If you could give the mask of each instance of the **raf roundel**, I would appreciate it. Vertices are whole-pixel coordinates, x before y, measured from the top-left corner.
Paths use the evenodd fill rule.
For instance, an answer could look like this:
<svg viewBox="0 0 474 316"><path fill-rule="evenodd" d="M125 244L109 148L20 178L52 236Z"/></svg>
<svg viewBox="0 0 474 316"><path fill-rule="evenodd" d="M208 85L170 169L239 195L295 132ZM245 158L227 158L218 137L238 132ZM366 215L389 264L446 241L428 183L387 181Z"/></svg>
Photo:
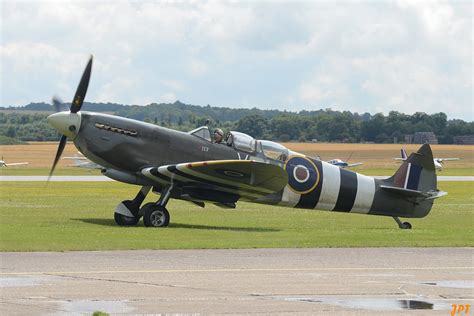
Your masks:
<svg viewBox="0 0 474 316"><path fill-rule="evenodd" d="M303 157L298 156L290 158L285 166L288 176L288 183L291 189L296 193L301 194L305 194L313 191L319 182L320 175L318 170L316 166L310 159Z"/></svg>
<svg viewBox="0 0 474 316"><path fill-rule="evenodd" d="M293 175L296 181L300 183L305 183L308 179L310 175L308 168L303 165L298 165L293 168Z"/></svg>

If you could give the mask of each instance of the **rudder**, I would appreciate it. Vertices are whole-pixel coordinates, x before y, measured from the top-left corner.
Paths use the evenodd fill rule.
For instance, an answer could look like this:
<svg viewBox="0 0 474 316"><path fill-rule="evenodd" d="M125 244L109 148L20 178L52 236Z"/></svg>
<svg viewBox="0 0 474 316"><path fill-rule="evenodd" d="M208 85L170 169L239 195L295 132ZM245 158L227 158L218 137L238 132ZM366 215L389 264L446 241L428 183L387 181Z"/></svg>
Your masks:
<svg viewBox="0 0 474 316"><path fill-rule="evenodd" d="M389 185L405 189L425 192L432 191L437 189L437 181L432 151L429 144L425 144L416 152L411 154L402 164L392 177L388 178L384 182Z"/></svg>

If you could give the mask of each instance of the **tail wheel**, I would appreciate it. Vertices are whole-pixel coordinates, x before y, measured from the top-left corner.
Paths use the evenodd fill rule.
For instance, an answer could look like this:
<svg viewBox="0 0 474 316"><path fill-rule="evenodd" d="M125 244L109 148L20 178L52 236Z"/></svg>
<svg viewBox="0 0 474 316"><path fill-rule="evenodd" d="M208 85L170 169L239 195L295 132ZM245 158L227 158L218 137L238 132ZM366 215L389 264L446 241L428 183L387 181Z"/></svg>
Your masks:
<svg viewBox="0 0 474 316"><path fill-rule="evenodd" d="M144 225L147 227L166 227L169 225L170 219L170 215L166 208L162 206L158 205L155 204L148 207L144 210L143 221L144 219Z"/></svg>
<svg viewBox="0 0 474 316"><path fill-rule="evenodd" d="M412 229L412 227L411 223L407 222L404 222L403 225L404 226L403 229Z"/></svg>
<svg viewBox="0 0 474 316"><path fill-rule="evenodd" d="M138 223L139 219L140 218L126 216L118 213L114 213L114 218L117 225L122 226L134 226Z"/></svg>

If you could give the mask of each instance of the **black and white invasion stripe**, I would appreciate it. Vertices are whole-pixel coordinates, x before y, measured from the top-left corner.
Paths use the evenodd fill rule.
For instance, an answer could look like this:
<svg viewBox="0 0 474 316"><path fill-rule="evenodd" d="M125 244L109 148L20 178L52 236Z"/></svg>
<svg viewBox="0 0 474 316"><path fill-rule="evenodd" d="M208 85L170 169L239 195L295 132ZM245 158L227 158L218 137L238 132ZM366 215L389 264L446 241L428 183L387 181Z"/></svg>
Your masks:
<svg viewBox="0 0 474 316"><path fill-rule="evenodd" d="M327 210L334 211L360 213L367 214L373 204L375 193L375 182L374 178L340 168L331 164L319 161L314 161L317 167L321 178L319 183L314 190L305 194L298 194L294 192L287 186L283 191L281 204L293 207Z"/></svg>

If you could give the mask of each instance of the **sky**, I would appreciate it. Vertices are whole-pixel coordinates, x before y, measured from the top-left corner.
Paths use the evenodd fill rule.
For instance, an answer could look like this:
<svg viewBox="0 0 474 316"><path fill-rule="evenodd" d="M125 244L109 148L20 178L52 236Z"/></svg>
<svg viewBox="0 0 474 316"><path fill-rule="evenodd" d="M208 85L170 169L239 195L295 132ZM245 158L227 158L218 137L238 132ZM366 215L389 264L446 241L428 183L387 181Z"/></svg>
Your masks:
<svg viewBox="0 0 474 316"><path fill-rule="evenodd" d="M246 108L274 109L294 111L326 109L355 112L384 113L394 110L409 114L416 112L436 113L445 112L450 117L473 121L473 1L301 1L203 1L183 2L161 1L1 1L0 43L1 75L0 106L21 106L33 102L49 102L54 94L70 103L89 55L95 56L92 75L86 101L144 105L152 103L181 101L188 104Z"/></svg>

